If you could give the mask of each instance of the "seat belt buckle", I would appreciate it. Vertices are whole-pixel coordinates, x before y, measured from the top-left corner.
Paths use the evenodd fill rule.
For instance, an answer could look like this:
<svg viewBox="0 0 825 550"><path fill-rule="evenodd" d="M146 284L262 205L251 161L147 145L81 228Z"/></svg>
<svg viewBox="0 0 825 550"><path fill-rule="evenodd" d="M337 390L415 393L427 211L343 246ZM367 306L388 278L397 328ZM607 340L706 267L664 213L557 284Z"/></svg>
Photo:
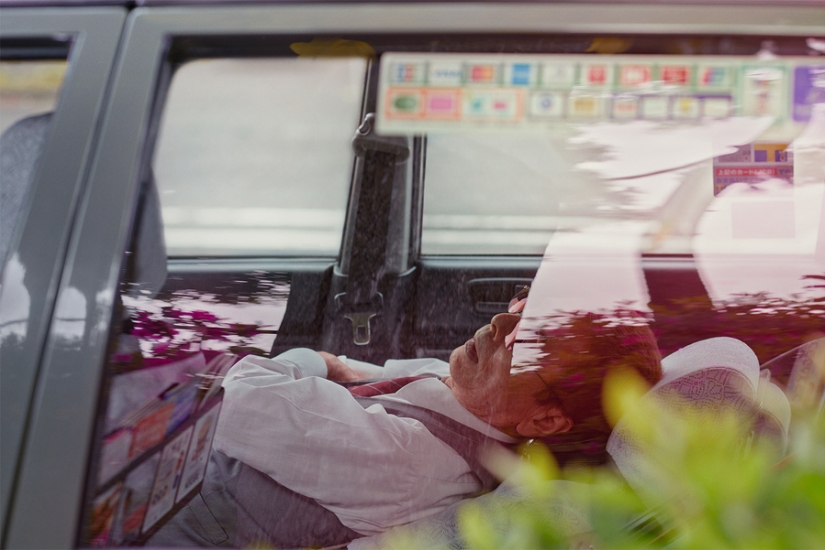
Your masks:
<svg viewBox="0 0 825 550"><path fill-rule="evenodd" d="M360 346L369 344L371 339L370 320L377 315L377 313L371 312L362 312L358 313L353 313L343 314L344 318L348 319L352 322L353 336L353 341L355 344Z"/></svg>
<svg viewBox="0 0 825 550"><path fill-rule="evenodd" d="M353 343L359 346L368 345L371 340L371 327L370 323L371 319L379 315L383 307L383 296L379 293L375 294L370 302L351 304L346 300L347 293L341 293L336 295L334 299L336 307L344 318L351 321L353 333Z"/></svg>

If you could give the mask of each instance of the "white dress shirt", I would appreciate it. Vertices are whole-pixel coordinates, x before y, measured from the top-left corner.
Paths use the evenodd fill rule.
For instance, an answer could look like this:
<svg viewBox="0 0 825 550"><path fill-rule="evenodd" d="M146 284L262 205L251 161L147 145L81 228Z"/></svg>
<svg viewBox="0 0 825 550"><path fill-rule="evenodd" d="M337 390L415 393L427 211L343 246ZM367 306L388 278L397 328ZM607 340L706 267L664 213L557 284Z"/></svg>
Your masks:
<svg viewBox="0 0 825 550"><path fill-rule="evenodd" d="M327 370L323 358L310 349L293 349L272 359L248 356L231 368L224 381L225 397L213 445L216 449L261 471L290 489L314 499L337 515L343 524L361 534L370 535L431 515L478 491L481 487L467 464L451 447L433 435L417 420L389 415L379 403L363 408L342 385L326 380ZM461 406L446 385L437 378L428 378L409 383L394 394L376 397L372 399L410 403L440 413L503 442L510 443L514 440L483 422ZM353 368L391 378L431 373L443 376L448 374L449 364L434 359L390 360L383 368L343 358Z"/></svg>

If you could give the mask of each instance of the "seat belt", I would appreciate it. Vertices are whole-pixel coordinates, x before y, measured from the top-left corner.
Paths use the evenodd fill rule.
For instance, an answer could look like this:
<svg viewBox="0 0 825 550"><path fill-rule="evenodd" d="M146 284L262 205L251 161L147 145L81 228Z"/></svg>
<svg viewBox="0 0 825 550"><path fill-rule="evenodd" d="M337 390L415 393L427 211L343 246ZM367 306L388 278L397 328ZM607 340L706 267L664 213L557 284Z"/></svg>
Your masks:
<svg viewBox="0 0 825 550"><path fill-rule="evenodd" d="M481 492L487 492L496 488L501 483L480 463L479 458L485 450L497 444L496 440L447 416L425 408L405 403L367 397L353 396L357 402L365 408L375 404L381 405L386 412L395 416L410 418L417 420L423 424L429 432L455 450L467 463L482 486Z"/></svg>
<svg viewBox="0 0 825 550"><path fill-rule="evenodd" d="M334 300L337 315L349 319L352 325L353 343L360 346L369 344L371 340L371 320L382 313L383 297L377 288L384 272L391 201L397 164L407 161L410 153L406 138L381 136L374 133L375 113L368 113L352 141L353 148L363 167L358 187L357 206L347 277L346 291L335 295ZM365 209L369 209L369 215L365 215Z"/></svg>

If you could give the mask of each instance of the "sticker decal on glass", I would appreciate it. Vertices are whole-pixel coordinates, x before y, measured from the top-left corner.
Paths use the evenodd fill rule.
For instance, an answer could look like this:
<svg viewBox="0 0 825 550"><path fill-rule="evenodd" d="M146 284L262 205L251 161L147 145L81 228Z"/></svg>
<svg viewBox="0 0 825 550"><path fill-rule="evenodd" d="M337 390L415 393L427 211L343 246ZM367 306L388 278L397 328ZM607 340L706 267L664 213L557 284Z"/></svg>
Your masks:
<svg viewBox="0 0 825 550"><path fill-rule="evenodd" d="M176 501L180 501L203 480L214 434L220 409L220 402L199 419L195 425L193 435L190 443L181 483Z"/></svg>
<svg viewBox="0 0 825 550"><path fill-rule="evenodd" d="M785 139L799 130L798 125L809 121L812 105L825 103L825 64L812 63L809 58L789 57L764 61L748 56L717 56L614 55L606 57L576 54L493 54L401 53L389 52L381 57L377 125L379 132L390 134L413 134L498 127L529 130L541 129L554 130L586 122L609 121L624 124L644 120L662 124L699 125L707 121L740 117L770 117L780 131L774 137Z"/></svg>
<svg viewBox="0 0 825 550"><path fill-rule="evenodd" d="M165 514L171 510L175 503L175 498L182 479L183 468L189 442L194 429L190 427L166 445L163 451L145 517L143 530L146 531L154 526Z"/></svg>

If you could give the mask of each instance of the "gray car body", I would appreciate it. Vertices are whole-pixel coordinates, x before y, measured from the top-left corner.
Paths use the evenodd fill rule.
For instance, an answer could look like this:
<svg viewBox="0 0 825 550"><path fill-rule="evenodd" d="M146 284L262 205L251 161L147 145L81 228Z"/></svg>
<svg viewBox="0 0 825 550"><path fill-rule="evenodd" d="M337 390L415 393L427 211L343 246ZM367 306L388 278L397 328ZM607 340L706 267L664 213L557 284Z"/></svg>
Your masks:
<svg viewBox="0 0 825 550"><path fill-rule="evenodd" d="M825 11L817 0L783 3L750 1L697 7L694 2L648 4L610 3L366 3L358 4L210 2L171 2L145 0L133 10L116 2L2 2L1 38L66 36L74 38L70 68L33 183L33 194L28 213L11 250L24 264L30 306L27 317L19 320L23 335L22 344L5 331L0 347L2 405L2 548L63 548L76 545L104 360L122 261L132 225L145 152L151 147L170 69L164 58L170 37L188 35L312 34L450 32L663 34L682 33L764 36L822 36L825 32ZM0 294L0 310L16 289L4 282ZM69 321L84 325L80 339L63 329ZM84 307L74 307L69 294L84 296Z"/></svg>

